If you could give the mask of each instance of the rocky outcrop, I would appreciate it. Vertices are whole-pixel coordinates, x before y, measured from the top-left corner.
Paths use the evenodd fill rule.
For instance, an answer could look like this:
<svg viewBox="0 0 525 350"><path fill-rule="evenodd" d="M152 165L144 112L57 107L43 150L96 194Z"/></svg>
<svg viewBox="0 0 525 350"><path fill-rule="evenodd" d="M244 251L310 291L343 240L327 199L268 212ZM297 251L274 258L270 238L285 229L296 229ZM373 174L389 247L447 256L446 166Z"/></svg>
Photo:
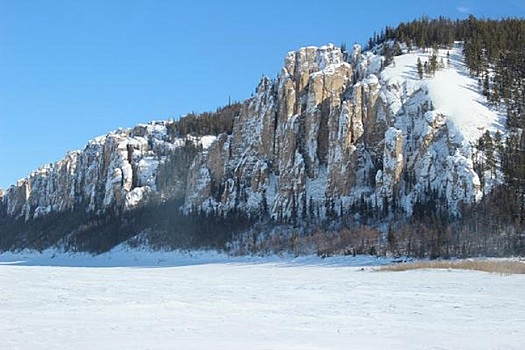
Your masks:
<svg viewBox="0 0 525 350"><path fill-rule="evenodd" d="M184 144L183 140L170 140L165 122L155 122L148 124L140 125L130 130L119 130L90 141L82 151L69 152L63 159L53 164L45 165L7 190L2 199L8 216L15 217L23 217L27 220L54 212L62 212L78 209L101 214L108 210L118 211L130 209L144 202L149 193L156 192L157 168L175 148L180 147Z"/></svg>
<svg viewBox="0 0 525 350"><path fill-rule="evenodd" d="M410 215L414 205L430 192L435 193L445 201L444 206L455 212L461 202L472 202L480 199L479 179L474 171L468 150L450 139L445 116L431 110L428 94L421 88L411 90L398 80L383 79L380 72L381 56L362 52L360 46L354 46L353 52L345 54L337 47L330 45L321 47L307 47L287 54L281 74L274 80L264 77L260 82L253 97L245 101L241 113L235 118L232 135L222 134L195 156L188 172L171 171L188 175L176 181L161 181L164 185L159 187L159 167L166 163L170 153L189 140L174 139L168 132L167 123L157 122L117 131L89 142L83 151L69 152L63 160L41 168L0 195L1 204L8 216L30 219L55 211L59 212L81 208L92 213L102 213L107 210L129 210L155 197L182 196L186 213L195 210L224 212L241 210L251 215L267 215L277 219L301 220L311 216L326 217L330 211L347 213L358 203L369 203L387 213L391 209L399 209ZM165 187L175 182L178 186L175 192Z"/></svg>
<svg viewBox="0 0 525 350"><path fill-rule="evenodd" d="M451 211L456 211L460 202L472 202L479 199L479 181L467 157L453 155L461 146L450 142L445 116L428 110L431 102L426 91L419 89L411 91L399 81L383 81L379 76L380 57L369 53L363 54L357 45L346 62L340 49L330 45L319 48L307 47L288 54L285 59L284 67L275 82L263 77L257 89L257 94L246 102L243 112L236 121L233 136L225 142L217 156L206 155L204 160L195 162L190 172L200 179L199 186L188 186L188 193L192 193L186 207L187 211L199 203L207 207L228 210L238 206L254 214L266 207L273 218L296 217L298 212L306 212L305 206L321 207L320 216L326 215L326 202L336 203L335 208L344 208L364 199L379 207L397 205L409 215L415 203L423 198L430 191L437 192ZM214 193L210 186L203 186L207 181L224 184L221 193ZM209 176L208 171L210 162L224 165L223 169L213 171L217 176Z"/></svg>

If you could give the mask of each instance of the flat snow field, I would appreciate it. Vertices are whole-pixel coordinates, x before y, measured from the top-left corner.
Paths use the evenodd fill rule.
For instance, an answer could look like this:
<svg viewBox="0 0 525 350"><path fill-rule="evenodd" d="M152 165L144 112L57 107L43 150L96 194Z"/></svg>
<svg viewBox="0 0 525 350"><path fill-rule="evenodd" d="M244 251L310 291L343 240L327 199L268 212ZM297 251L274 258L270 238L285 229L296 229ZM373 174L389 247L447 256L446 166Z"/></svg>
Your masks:
<svg viewBox="0 0 525 350"><path fill-rule="evenodd" d="M480 272L449 270L421 270L402 272L376 272L373 268L357 266L350 260L336 260L329 263L322 259L246 261L222 260L214 261L196 260L176 266L148 266L120 264L82 267L66 264L59 266L34 265L28 262L8 263L0 257L0 305L0 349L312 349L525 349L525 275L505 276Z"/></svg>

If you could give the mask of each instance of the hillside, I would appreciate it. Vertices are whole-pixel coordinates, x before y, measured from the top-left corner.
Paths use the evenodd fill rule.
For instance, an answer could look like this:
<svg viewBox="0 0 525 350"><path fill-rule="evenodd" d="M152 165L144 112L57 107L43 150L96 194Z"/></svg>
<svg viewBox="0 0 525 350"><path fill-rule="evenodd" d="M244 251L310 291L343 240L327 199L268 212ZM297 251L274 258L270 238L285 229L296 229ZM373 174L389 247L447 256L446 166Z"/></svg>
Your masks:
<svg viewBox="0 0 525 350"><path fill-rule="evenodd" d="M281 73L275 80L263 76L252 98L199 117L191 115L178 121L156 122L110 133L90 141L83 150L68 153L65 159L38 170L0 194L0 248L8 250L23 248L43 249L56 245L68 250L103 252L124 241L160 248L226 247L236 253L289 250L299 253L315 250L320 255L365 253L439 256L485 254L498 255L522 252L524 247L521 228L510 218L494 210L499 207L492 197L514 179L520 168L511 166L506 157L517 149L506 140L515 140L519 127L508 127L508 115L515 112L511 94L496 103L489 96L497 85L487 87L469 63L470 36L454 42L431 42L433 48L409 45L387 31L368 51L355 44L351 50L333 45L301 48L286 55ZM483 225L478 215L483 212L494 216L491 226ZM520 200L507 191L504 198L513 198L515 206ZM493 67L495 83L500 69ZM457 22L449 28L462 28Z"/></svg>
<svg viewBox="0 0 525 350"><path fill-rule="evenodd" d="M417 62L418 58L423 62L429 62L433 52L432 48L424 51L418 50L395 57L394 63L384 69L380 75L383 81L405 85L408 91L414 91L422 88L428 90L435 112L446 116L448 127L457 129L457 137L456 142L474 146L486 130L493 133L498 130L502 132L504 128L504 115L495 108L489 105L488 101L480 92L477 78L469 74L463 53L464 47L462 42L457 42L449 49L437 49L437 56L438 63L443 65L431 76L420 80L417 70Z"/></svg>

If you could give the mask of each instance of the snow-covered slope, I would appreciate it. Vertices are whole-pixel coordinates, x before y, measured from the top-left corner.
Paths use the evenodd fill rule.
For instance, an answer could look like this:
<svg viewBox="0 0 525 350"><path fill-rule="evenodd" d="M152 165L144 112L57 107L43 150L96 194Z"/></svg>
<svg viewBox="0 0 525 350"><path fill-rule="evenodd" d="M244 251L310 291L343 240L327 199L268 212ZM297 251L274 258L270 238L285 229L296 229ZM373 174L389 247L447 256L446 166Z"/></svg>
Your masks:
<svg viewBox="0 0 525 350"><path fill-rule="evenodd" d="M421 79L417 70L417 62L419 58L423 65L430 64L433 49L415 50L394 58L394 62L381 72L381 81L386 87L385 93L391 112L395 117L392 121L394 127L402 131L404 142L405 167L412 168L419 181L415 182L416 196L420 196L422 192L437 189L440 196L447 199L450 212L457 212L459 202L469 203L481 199L480 181L473 169L474 147L482 134L486 131L493 133L497 131L503 132L503 115L487 104L486 99L481 93L477 79L471 76L465 66L461 43L457 42L451 50L441 49L437 51L438 70L433 74L424 73ZM415 198L410 195L405 196L404 206L408 211ZM411 152L414 148L418 149L418 153Z"/></svg>
<svg viewBox="0 0 525 350"><path fill-rule="evenodd" d="M475 144L485 130L494 131L503 129L502 120L504 116L496 110L488 105L485 97L480 94L480 87L477 78L471 76L465 66L461 43L456 43L451 50L443 49L438 50L438 62L443 65L431 76L427 75L420 80L417 70L417 60L420 59L422 63L429 62L433 51L432 49L418 50L395 57L394 63L385 68L381 73L382 80L389 84L396 82L405 86L407 93L413 92L419 89L425 89L428 93L436 113L443 114L450 129L455 130L452 134L456 143L464 142L470 144Z"/></svg>

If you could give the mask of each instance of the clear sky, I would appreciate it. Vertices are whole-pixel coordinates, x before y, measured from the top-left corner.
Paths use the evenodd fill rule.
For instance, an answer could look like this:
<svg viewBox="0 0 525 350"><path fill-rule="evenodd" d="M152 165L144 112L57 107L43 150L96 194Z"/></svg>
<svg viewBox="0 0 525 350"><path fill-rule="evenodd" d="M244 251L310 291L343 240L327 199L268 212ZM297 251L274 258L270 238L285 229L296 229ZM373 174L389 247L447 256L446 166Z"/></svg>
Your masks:
<svg viewBox="0 0 525 350"><path fill-rule="evenodd" d="M241 100L250 96L263 74L273 78L278 74L286 52L308 45L365 43L374 32L424 15L435 17L442 15L452 18L466 18L470 12L479 18L525 17L525 0L488 0L482 1L418 0L402 1L380 0L355 1L269 0L264 1L134 0L0 0L0 187L4 189L43 164L58 161L69 150L82 149L88 140L120 127L130 127L141 122L178 117L186 113L207 111L228 103L228 99Z"/></svg>

